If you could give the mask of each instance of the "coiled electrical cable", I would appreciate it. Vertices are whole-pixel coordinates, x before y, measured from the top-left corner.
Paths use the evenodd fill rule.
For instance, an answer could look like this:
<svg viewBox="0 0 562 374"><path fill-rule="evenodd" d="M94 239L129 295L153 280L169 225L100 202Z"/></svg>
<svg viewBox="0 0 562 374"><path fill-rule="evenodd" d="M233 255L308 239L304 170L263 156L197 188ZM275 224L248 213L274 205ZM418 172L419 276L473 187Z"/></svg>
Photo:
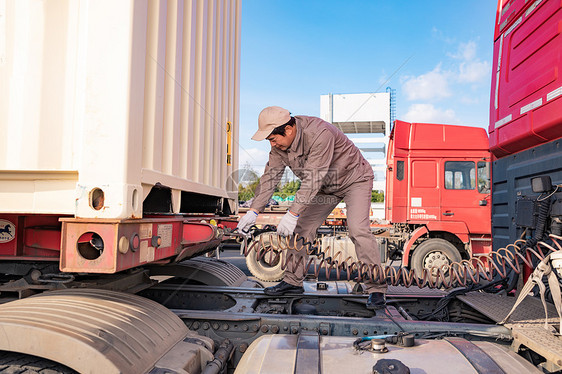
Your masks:
<svg viewBox="0 0 562 374"><path fill-rule="evenodd" d="M364 263L350 256L344 258L344 254L340 251L328 256L329 247L322 249L319 243L307 241L298 235L287 237L279 236L276 232L260 230L259 235L254 235L254 240L243 249L244 256L255 255L258 261L269 255L269 261L281 261L281 266L283 270L288 268L294 270L303 266L306 274L313 274L316 278L324 271L327 280L331 280L334 269L336 280L355 280L362 281L371 280L377 283L386 283L394 286L443 288L467 287L473 284L496 284L499 279L506 279L512 274L521 274L525 265L533 269L533 263L543 260L550 252L562 250L562 237L552 234L548 235L552 245L542 240L536 242L533 246L529 246L526 240L520 239L505 247L494 251L487 255L475 257L439 267L424 268L422 274L417 274L415 270L402 267L389 267L382 265ZM307 253L308 259L301 255L295 254L303 251Z"/></svg>

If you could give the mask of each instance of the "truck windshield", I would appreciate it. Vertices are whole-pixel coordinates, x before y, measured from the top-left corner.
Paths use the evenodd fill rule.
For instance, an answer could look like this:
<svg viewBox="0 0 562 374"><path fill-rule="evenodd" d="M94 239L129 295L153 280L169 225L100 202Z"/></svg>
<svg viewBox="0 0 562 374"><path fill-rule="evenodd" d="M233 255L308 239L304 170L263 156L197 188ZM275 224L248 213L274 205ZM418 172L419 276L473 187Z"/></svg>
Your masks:
<svg viewBox="0 0 562 374"><path fill-rule="evenodd" d="M476 181L476 176L475 163L471 161L447 161L445 164L445 189L451 189L464 190L475 189Z"/></svg>

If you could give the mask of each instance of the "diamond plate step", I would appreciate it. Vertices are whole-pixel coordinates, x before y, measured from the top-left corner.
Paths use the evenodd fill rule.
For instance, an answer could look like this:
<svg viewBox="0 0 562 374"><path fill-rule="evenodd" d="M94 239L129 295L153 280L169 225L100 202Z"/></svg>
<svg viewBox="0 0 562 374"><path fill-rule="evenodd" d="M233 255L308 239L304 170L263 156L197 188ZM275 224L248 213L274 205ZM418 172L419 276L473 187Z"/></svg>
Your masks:
<svg viewBox="0 0 562 374"><path fill-rule="evenodd" d="M554 335L553 330L545 330L544 325L545 314L541 300L535 297L527 296L519 305L505 325L507 328L511 329L514 340L513 346L517 351L522 344L546 358L549 362L562 368L562 337ZM493 294L473 292L465 295L458 296L457 298L486 316L497 322L502 321L512 308L516 300L515 297L502 296ZM550 326L559 324L559 321L555 306L547 302L548 320Z"/></svg>

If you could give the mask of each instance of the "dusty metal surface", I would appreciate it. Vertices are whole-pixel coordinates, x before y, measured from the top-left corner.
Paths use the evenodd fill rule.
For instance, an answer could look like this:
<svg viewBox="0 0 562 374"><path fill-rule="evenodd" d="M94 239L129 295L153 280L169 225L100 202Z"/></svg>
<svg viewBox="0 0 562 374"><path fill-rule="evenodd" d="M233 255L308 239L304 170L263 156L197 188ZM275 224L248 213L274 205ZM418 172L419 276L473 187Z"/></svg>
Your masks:
<svg viewBox="0 0 562 374"><path fill-rule="evenodd" d="M443 297L447 295L447 292L439 289L426 287L422 288L416 287L415 286L411 287L398 286L388 285L387 296L400 296L423 297Z"/></svg>
<svg viewBox="0 0 562 374"><path fill-rule="evenodd" d="M311 332L301 332L298 336L298 340L296 346L296 356L294 374L306 374L321 373L320 348L320 337L317 333Z"/></svg>
<svg viewBox="0 0 562 374"><path fill-rule="evenodd" d="M444 339L452 344L456 348L457 348L475 369L478 373L497 374L505 374L506 372L482 349L473 343L465 339L454 337L449 337Z"/></svg>
<svg viewBox="0 0 562 374"><path fill-rule="evenodd" d="M212 339L203 337L191 331L185 339L179 342L156 363L154 369L149 372L158 374L167 373L201 373L203 368L214 358L212 353L215 349L215 344Z"/></svg>
<svg viewBox="0 0 562 374"><path fill-rule="evenodd" d="M84 289L71 289L45 293L41 295L0 305L0 350L5 350L31 354L61 363L79 372L100 373L145 373L173 346L187 335L188 331L183 322L167 309L153 301L129 294L104 290Z"/></svg>
<svg viewBox="0 0 562 374"><path fill-rule="evenodd" d="M350 337L319 336L319 350L320 370L318 370L318 362L314 360L309 361L308 372L337 373L372 373L374 365L381 359L393 359L398 360L408 367L413 374L430 373L487 373L493 371L479 371L466 357L459 349L446 340L436 340L416 339L416 344L412 347L402 347L390 344L386 345L388 351L384 353L380 352L358 351L353 348L353 343L355 339ZM245 355L237 366L235 373L261 373L290 374L296 372L295 368L298 360L297 345L300 338L298 335L270 335L258 338L248 348ZM540 373L537 369L523 359L504 350L497 344L485 342L474 348L486 356L489 361L497 364L496 368L501 367L497 372L514 373Z"/></svg>
<svg viewBox="0 0 562 374"><path fill-rule="evenodd" d="M545 312L541 300L535 297L527 296L517 308L505 325L507 328L511 329L514 340L513 346L516 350L522 345L537 352L552 364L562 367L562 337L555 335L553 329L547 331L544 327ZM512 308L517 298L484 293L473 292L462 296L457 296L460 300L497 322L502 321ZM547 307L549 319L548 320L550 326L558 324L556 308L551 304L547 303Z"/></svg>
<svg viewBox="0 0 562 374"><path fill-rule="evenodd" d="M353 293L354 287L358 284L354 280L348 281L344 279L339 281L321 281L319 282L315 280L302 282L305 292L318 292L322 294L349 294ZM388 298L396 296L411 298L440 298L446 296L447 292L443 290L428 287L420 288L416 286L410 287L389 285L386 294ZM317 287L320 282L326 285L326 290L322 290Z"/></svg>
<svg viewBox="0 0 562 374"><path fill-rule="evenodd" d="M221 260L213 258L199 257L183 261L179 264L167 265L163 266L155 265L149 268L151 275L164 275L175 276L186 279L198 281L202 284L213 286L227 286L234 287L241 286L247 279L246 275L236 266Z"/></svg>

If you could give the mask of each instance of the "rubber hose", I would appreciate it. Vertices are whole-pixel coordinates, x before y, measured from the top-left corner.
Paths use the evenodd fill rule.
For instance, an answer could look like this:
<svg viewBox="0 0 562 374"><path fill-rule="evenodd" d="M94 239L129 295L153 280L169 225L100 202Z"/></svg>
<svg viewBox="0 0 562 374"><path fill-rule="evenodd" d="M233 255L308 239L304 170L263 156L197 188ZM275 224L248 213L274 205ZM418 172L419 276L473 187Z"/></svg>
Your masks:
<svg viewBox="0 0 562 374"><path fill-rule="evenodd" d="M526 243L527 247L531 247L535 246L538 242L542 240L545 232L546 226L546 221L547 221L551 205L551 198L543 201L538 202L539 206L539 215L538 215L536 228L533 236L530 240L529 238Z"/></svg>

